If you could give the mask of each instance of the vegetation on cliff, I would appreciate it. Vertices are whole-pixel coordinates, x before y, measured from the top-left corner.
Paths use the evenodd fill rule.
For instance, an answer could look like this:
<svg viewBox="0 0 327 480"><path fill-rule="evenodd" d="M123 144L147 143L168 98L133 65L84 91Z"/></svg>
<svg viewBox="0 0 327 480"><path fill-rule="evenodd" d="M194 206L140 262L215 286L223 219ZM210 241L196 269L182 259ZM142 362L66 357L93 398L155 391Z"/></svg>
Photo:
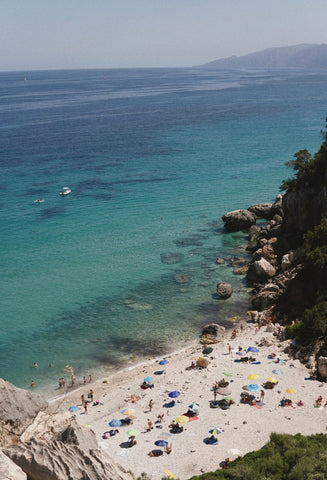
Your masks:
<svg viewBox="0 0 327 480"><path fill-rule="evenodd" d="M296 337L299 345L312 346L318 342L322 347L320 353L327 351L327 217L327 127L323 134L323 142L317 153L312 157L307 150L302 150L294 155L295 159L286 163L295 171L295 177L284 181L280 189L286 190L285 201L286 206L290 196L294 206L295 202L300 203L299 208L303 210L303 215L298 215L299 219L294 221L295 214L290 223L287 217L293 216L291 211L285 213L285 224L292 226L287 233L289 246L300 251L299 261L304 267L296 281L302 281L302 301L305 306L296 325L288 326L286 332L290 338ZM288 304L288 311L292 310L292 305Z"/></svg>
<svg viewBox="0 0 327 480"><path fill-rule="evenodd" d="M265 445L262 449L248 454L243 457L232 462L227 469L192 477L190 480L259 480L263 479L276 480L322 480L326 478L327 470L326 458L327 456L327 438L324 434L319 434L307 437L298 434L294 436L284 434L284 435L273 433L270 438L270 442Z"/></svg>

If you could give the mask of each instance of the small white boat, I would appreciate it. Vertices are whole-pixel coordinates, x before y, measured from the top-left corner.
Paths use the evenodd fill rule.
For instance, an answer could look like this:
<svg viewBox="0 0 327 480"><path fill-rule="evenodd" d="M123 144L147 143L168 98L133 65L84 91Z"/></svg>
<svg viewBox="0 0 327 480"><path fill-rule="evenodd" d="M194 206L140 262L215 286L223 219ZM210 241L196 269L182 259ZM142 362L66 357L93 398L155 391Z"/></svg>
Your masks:
<svg viewBox="0 0 327 480"><path fill-rule="evenodd" d="M71 189L68 187L63 187L61 192L60 193L61 196L66 196L70 194L71 193Z"/></svg>

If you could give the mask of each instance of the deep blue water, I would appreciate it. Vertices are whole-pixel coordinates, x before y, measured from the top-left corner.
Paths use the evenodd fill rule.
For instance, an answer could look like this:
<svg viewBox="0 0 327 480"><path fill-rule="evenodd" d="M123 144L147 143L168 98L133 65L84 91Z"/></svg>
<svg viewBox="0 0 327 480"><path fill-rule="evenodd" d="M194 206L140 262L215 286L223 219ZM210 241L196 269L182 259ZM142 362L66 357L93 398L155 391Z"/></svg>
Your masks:
<svg viewBox="0 0 327 480"><path fill-rule="evenodd" d="M0 126L1 304L0 375L19 386L28 387L33 377L37 389L55 389L66 364L73 365L78 379L85 374L103 375L112 369L183 346L198 337L202 326L210 321L225 322L249 305L248 286L229 264L217 265L216 258L244 257L244 233L224 234L221 216L227 211L274 199L283 179L291 174L283 164L304 147L315 153L321 142L320 130L324 127L327 99L327 72L279 71L208 71L196 69L132 69L0 73ZM227 280L234 285L234 295L228 301L218 301L214 295L218 280ZM178 254L178 263L167 264L162 261L164 253ZM65 184L73 189L70 196L63 198L58 194ZM176 275L187 275L188 283L176 283ZM44 203L34 203L41 197Z"/></svg>

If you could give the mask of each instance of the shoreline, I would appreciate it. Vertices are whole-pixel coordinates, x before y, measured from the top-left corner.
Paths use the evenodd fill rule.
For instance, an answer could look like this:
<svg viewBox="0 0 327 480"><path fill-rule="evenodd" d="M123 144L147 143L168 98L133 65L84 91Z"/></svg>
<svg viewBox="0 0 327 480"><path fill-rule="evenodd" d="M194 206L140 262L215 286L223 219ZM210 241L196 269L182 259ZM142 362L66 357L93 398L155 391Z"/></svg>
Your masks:
<svg viewBox="0 0 327 480"><path fill-rule="evenodd" d="M169 469L181 480L186 480L195 475L219 469L219 465L229 454L230 449L237 448L243 454L261 448L268 440L271 432L301 434L325 433L326 429L323 419L326 413L314 408L313 404L324 384L317 381L303 381L309 376L308 371L298 360L290 360L283 350L291 341L281 342L265 327L258 331L257 325L244 319L245 329L232 340L229 332L225 332L225 341L210 345L214 351L205 357L209 360L208 368L200 370L187 369L194 357L202 356L203 345L196 343L177 352L164 356L169 362L164 368L165 374L155 375L160 357L152 359L116 373L106 384L99 380L70 392L62 399L53 399L53 404L60 406L60 410L68 412L69 406L76 405L79 409L75 415L77 422L94 431L99 446L107 455L137 476L145 472L154 480L161 480L165 468ZM283 375L278 376L279 384L272 390L265 390L265 397L262 409L242 404L239 399L244 386L252 381L247 378L249 374L259 374L257 382L262 390L262 385L276 368L275 361L267 359L267 355L274 351L282 360ZM128 438L128 426L118 428L119 434L105 440L103 433L112 429L107 425L110 420L123 418L123 408L133 408L136 412L131 417L134 426L140 433L136 438L138 443L132 448L123 448ZM213 399L212 384L222 379L224 370L233 375L224 379L229 380L233 398L235 402L227 411L209 406ZM198 420L182 424L185 430L180 434L171 434L169 427L172 420L185 413L192 402L200 404ZM258 347L259 351L255 355L260 364L243 364L234 361L239 359L237 351L240 344L246 349L250 346L259 346L262 337L268 338L271 343L271 347ZM149 458L148 453L157 446L153 443L162 438L172 444L172 453L168 455L164 453L158 458ZM205 438L210 437L209 430L216 427L222 430L217 445L205 445ZM86 414L81 404L81 394L86 395L91 388L94 392L95 405L89 403ZM179 390L181 394L173 408L168 407L169 391ZM153 376L154 388L145 390L139 387L146 376ZM280 407L279 403L283 396L292 397L295 407ZM295 388L297 392L293 394L286 393L287 388ZM295 405L300 399L304 402L303 408ZM158 424L158 415L163 415L163 422ZM153 409L149 410L149 400L153 400ZM228 344L232 345L232 353L228 354ZM148 420L152 423L152 429L148 429ZM134 394L139 399L131 402Z"/></svg>

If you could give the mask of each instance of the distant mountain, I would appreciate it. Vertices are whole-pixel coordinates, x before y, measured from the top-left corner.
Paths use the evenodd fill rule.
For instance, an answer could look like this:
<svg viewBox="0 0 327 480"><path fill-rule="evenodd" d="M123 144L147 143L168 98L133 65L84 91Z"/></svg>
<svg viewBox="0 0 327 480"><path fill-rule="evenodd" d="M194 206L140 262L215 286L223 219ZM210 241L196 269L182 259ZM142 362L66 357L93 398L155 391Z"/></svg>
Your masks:
<svg viewBox="0 0 327 480"><path fill-rule="evenodd" d="M299 45L271 48L241 56L233 56L216 60L201 66L203 68L304 68L306 69L327 68L327 44L299 44Z"/></svg>

